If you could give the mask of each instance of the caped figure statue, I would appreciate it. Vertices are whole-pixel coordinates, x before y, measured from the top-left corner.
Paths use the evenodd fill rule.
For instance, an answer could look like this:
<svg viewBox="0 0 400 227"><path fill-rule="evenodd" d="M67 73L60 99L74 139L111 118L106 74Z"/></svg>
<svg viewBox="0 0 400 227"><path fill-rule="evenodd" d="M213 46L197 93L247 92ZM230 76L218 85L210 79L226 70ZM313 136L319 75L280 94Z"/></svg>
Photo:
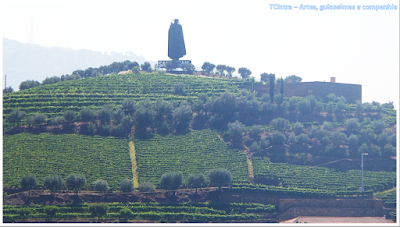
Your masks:
<svg viewBox="0 0 400 227"><path fill-rule="evenodd" d="M168 55L171 59L176 61L180 58L186 55L186 51L185 46L183 34L182 27L179 23L179 19L175 19L173 24L172 22L169 29L168 44Z"/></svg>

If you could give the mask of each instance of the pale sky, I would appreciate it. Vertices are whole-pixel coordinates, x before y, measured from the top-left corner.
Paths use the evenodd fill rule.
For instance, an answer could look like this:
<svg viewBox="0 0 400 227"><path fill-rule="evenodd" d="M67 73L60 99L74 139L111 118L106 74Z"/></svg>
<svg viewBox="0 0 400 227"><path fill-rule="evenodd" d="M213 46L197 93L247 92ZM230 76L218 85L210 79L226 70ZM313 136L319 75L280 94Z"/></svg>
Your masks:
<svg viewBox="0 0 400 227"><path fill-rule="evenodd" d="M302 77L304 82L311 81L329 81L331 77L336 77L336 82L343 83L362 84L362 102L377 101L383 103L394 101L397 110L399 101L399 2L391 0L357 1L334 0L326 1L285 1L222 1L218 0L182 1L122 1L90 1L86 0L72 1L17 1L7 1L1 2L2 37L26 43L30 42L31 29L33 24L33 43L45 46L53 46L100 51L133 52L151 61L168 60L168 28L173 19L178 18L183 28L187 54L181 60L191 60L196 67L200 67L206 61L216 64L225 64L236 68L245 67L252 70L252 74L258 81L262 72L274 73L277 78L295 75ZM293 9L289 10L271 10L270 4L298 6L305 5L350 5L361 6L361 10L330 10L322 11ZM386 5L393 4L397 6L397 10L363 10L364 5Z"/></svg>

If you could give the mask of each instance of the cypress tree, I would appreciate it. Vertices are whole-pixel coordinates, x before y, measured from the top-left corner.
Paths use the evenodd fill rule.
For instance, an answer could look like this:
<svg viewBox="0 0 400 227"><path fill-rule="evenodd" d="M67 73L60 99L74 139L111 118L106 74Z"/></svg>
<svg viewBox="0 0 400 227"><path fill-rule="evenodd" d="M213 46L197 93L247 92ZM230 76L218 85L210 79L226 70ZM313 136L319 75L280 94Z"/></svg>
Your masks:
<svg viewBox="0 0 400 227"><path fill-rule="evenodd" d="M281 83L280 92L283 98L284 93L283 82L282 76L281 78L281 82L280 80Z"/></svg>
<svg viewBox="0 0 400 227"><path fill-rule="evenodd" d="M270 98L272 104L274 101L274 92L275 78L275 74L271 74L269 75L270 85L269 91L270 93Z"/></svg>

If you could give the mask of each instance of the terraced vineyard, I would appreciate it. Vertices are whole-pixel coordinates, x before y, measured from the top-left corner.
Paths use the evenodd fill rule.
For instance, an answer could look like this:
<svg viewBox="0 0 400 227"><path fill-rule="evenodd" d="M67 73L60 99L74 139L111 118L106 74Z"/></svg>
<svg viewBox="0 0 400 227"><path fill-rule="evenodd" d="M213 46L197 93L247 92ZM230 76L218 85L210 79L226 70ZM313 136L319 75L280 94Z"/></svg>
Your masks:
<svg viewBox="0 0 400 227"><path fill-rule="evenodd" d="M217 132L206 128L206 130L194 131L184 135L168 135L164 137L157 135L148 140L134 138L139 176L139 183L144 182L150 182L154 184L158 184L162 174L169 171L181 171L185 178L188 174L201 173L207 175L210 170L217 168L225 168L232 172L234 182L248 182L248 177L247 164L245 155L238 150L231 148L219 139Z"/></svg>
<svg viewBox="0 0 400 227"><path fill-rule="evenodd" d="M220 203L216 204L212 203L190 203L168 204L146 203L130 203L126 204L118 203L107 204L108 208L108 213L100 219L109 221L116 220L126 220L120 213L121 210L128 209L132 211L132 215L127 220L149 220L160 222L215 222L248 220L247 221L262 219L261 213L270 213L275 211L275 206L252 203L232 203L228 204ZM3 206L3 218L4 222L12 222L30 219L41 220L39 219L48 220L50 216L46 214L46 210L47 206L39 205L31 206L27 208L24 206L6 206ZM63 205L57 206L57 213L51 218L64 220L73 219L82 219L90 222L97 221L97 218L92 215L89 209L90 205L85 204L80 206ZM21 213L27 214L22 217Z"/></svg>
<svg viewBox="0 0 400 227"><path fill-rule="evenodd" d="M58 174L64 178L71 173L82 174L86 176L87 186L97 179L103 179L107 181L111 189L117 189L121 181L126 178L132 179L132 170L127 139L114 138L114 137L87 136L71 134L65 134L59 135L46 133L38 134L32 134L22 133L3 137L3 186L19 186L20 177L29 173L35 173L39 184L42 184L45 177L51 174Z"/></svg>
<svg viewBox="0 0 400 227"><path fill-rule="evenodd" d="M266 178L280 181L283 187L303 188L346 191L344 190L355 191L360 187L361 171L359 170L350 170L346 172L339 172L329 168L293 165L282 163L272 163L267 159L262 159L258 157L253 158L254 176L255 178ZM364 171L364 190L382 191L394 187L396 180L396 172L382 172Z"/></svg>
<svg viewBox="0 0 400 227"><path fill-rule="evenodd" d="M44 85L16 92L5 94L3 98L3 119L5 119L12 110L18 109L25 112L29 115L36 113L41 113L50 116L68 110L78 111L83 107L99 108L105 104L118 105L120 106L123 99L131 98L137 101L144 99L156 100L158 98L162 98L166 100L185 100L189 98L196 99L199 94L215 95L218 96L225 91L229 91L237 93L239 90L238 85L244 83L240 80L235 80L207 78L190 75L184 76L177 76L166 74L149 73L151 74L133 74L113 75L68 81ZM173 95L173 86L178 83L184 83L185 91L185 96ZM9 127L15 126L4 121L4 126Z"/></svg>

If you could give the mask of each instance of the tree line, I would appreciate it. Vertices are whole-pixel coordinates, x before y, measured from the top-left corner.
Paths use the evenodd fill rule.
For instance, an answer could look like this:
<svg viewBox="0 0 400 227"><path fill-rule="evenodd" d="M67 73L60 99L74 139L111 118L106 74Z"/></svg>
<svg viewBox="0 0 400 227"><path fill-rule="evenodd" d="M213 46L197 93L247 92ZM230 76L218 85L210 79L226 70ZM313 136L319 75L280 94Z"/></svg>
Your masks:
<svg viewBox="0 0 400 227"><path fill-rule="evenodd" d="M201 173L193 174L188 174L186 186L184 187L196 189L196 195L197 193L197 189L208 186L218 186L220 191L222 186L229 186L232 182L232 176L229 170L218 168L220 169L215 169L208 172L208 182L206 179L205 175ZM73 190L78 196L78 192L88 187L85 176L81 174L70 174L64 179L58 175L50 175L45 178L43 182L43 186L52 193L62 190ZM160 177L159 189L174 190L181 188L184 184L183 176L181 172L176 172L174 171L165 173ZM20 177L20 185L23 190L27 190L30 197L30 191L38 187L38 182L34 174L28 174ZM92 182L89 188L96 191L103 192L108 192L110 189L106 180L100 179ZM128 179L124 179L120 182L119 191L124 192L132 192L134 189L132 180ZM139 184L139 192L155 192L156 187L150 183L144 182Z"/></svg>

